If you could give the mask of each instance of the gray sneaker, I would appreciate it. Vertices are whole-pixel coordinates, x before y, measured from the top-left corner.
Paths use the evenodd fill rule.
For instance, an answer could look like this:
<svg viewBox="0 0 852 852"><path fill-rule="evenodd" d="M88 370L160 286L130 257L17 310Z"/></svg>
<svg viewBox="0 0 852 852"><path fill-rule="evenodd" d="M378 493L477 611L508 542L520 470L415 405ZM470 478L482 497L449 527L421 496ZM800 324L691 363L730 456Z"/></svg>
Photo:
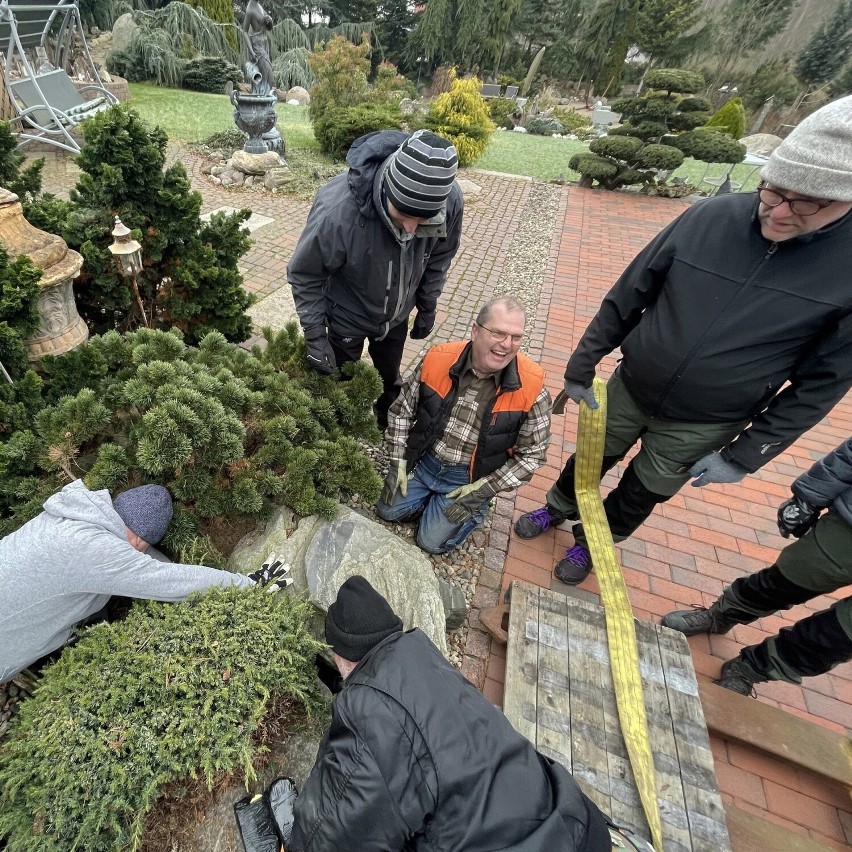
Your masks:
<svg viewBox="0 0 852 852"><path fill-rule="evenodd" d="M691 636L705 633L722 634L729 632L734 625L741 622L727 618L718 611L715 605L709 608L697 608L672 612L664 616L661 621L662 625L678 631L687 636Z"/></svg>

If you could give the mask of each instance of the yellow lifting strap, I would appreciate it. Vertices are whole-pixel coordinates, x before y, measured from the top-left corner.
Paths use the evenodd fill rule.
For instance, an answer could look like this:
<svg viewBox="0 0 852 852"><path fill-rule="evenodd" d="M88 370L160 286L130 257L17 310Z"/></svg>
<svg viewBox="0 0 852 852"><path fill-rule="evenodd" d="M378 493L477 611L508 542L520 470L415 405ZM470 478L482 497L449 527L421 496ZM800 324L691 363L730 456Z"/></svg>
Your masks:
<svg viewBox="0 0 852 852"><path fill-rule="evenodd" d="M600 495L600 477L604 446L607 405L606 384L596 377L592 388L599 407L594 410L582 402L579 406L579 420L575 475L576 496L582 522L599 585L604 609L616 701L622 732L641 801L650 828L655 849L662 850L662 829L657 797L655 772L644 700L633 614Z"/></svg>

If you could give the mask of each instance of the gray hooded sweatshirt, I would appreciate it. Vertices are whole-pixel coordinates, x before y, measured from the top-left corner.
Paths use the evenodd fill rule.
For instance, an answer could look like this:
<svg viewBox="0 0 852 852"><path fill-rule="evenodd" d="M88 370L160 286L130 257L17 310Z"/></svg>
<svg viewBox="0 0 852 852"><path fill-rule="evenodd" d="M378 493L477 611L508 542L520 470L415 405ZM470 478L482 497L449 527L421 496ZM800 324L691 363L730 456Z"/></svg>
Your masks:
<svg viewBox="0 0 852 852"><path fill-rule="evenodd" d="M45 501L43 513L0 541L0 682L4 682L41 657L61 647L68 640L75 625L103 608L112 595L172 602L181 600L194 592L214 587L254 585L248 577L202 566L161 562L133 548L126 538L125 524L113 507L108 490L91 491L78 479Z"/></svg>

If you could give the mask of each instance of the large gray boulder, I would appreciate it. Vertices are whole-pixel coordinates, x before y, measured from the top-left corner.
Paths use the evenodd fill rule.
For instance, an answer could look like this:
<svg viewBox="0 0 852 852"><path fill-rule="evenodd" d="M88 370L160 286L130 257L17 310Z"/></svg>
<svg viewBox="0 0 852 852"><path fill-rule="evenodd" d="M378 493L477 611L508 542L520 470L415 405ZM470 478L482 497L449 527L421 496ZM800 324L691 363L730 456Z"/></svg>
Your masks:
<svg viewBox="0 0 852 852"><path fill-rule="evenodd" d="M280 160L277 153L270 151L260 154L249 153L243 150L236 150L228 162L229 167L240 171L247 175L264 175L268 172L280 166Z"/></svg>
<svg viewBox="0 0 852 852"><path fill-rule="evenodd" d="M387 600L403 621L405 628L420 627L444 654L448 653L446 637L447 619L443 599L459 607L458 599L443 588L429 560L419 548L397 536L385 527L341 505L338 517L330 522L313 516L304 518L296 525L292 512L281 508L263 529L250 533L235 548L229 563L232 570L249 574L273 554L290 566L294 584L287 590L296 594L308 594L321 612L325 613L345 580L356 573L364 576ZM323 616L319 615L311 627L315 635L322 639ZM451 622L458 620L459 613L450 612Z"/></svg>
<svg viewBox="0 0 852 852"><path fill-rule="evenodd" d="M133 19L132 13L126 12L119 17L115 22L112 29L112 50L117 51L126 49L130 44L132 36L138 26Z"/></svg>
<svg viewBox="0 0 852 852"><path fill-rule="evenodd" d="M288 90L284 99L287 101L296 100L301 105L305 105L310 104L310 96L308 90L299 86L294 86Z"/></svg>
<svg viewBox="0 0 852 852"><path fill-rule="evenodd" d="M764 133L759 133L749 136L743 137L738 141L746 147L747 153L760 156L768 157L781 143L782 139L776 135Z"/></svg>

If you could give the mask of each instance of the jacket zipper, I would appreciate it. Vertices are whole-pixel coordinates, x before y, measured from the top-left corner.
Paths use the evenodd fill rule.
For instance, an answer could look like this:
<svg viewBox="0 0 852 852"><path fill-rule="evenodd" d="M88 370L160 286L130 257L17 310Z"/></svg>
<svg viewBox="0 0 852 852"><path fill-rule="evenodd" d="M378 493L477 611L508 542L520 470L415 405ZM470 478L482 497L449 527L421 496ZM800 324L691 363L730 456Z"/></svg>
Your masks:
<svg viewBox="0 0 852 852"><path fill-rule="evenodd" d="M393 262L389 260L388 265L387 280L383 310L386 317L388 316L388 307L392 283ZM390 330L390 322L389 320L385 322L385 328L383 333L379 337L375 338L380 341L384 339Z"/></svg>

